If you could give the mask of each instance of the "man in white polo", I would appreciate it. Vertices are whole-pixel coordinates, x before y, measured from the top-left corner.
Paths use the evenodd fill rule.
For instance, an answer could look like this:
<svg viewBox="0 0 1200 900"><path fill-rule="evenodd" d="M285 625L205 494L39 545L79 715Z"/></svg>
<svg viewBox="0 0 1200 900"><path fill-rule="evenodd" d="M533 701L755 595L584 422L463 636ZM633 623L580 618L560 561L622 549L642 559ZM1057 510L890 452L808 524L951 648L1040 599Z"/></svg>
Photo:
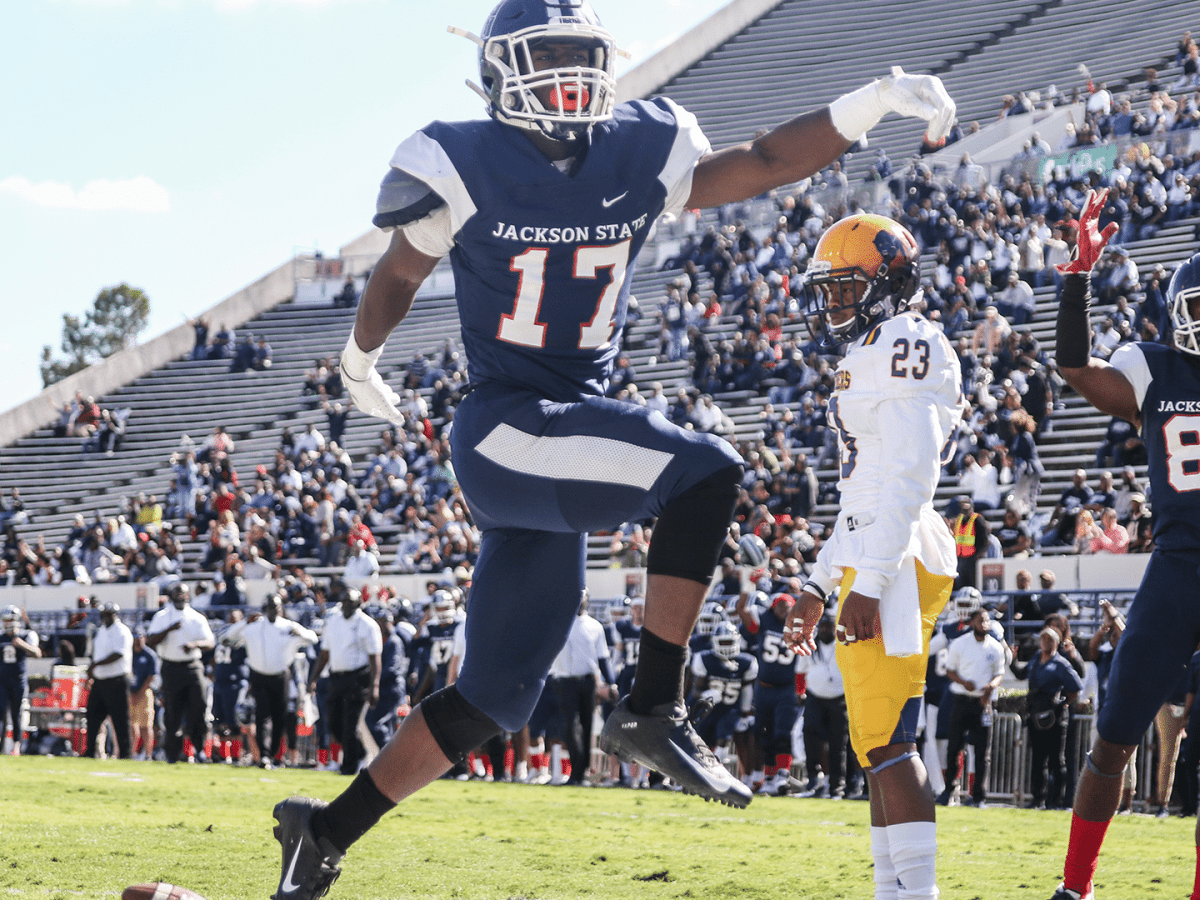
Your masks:
<svg viewBox="0 0 1200 900"><path fill-rule="evenodd" d="M960 769L959 758L968 736L974 749L975 776L969 805L982 806L986 795L986 779L990 746L992 694L1002 681L1006 658L1005 646L992 635L990 612L981 606L974 611L969 621L970 631L950 642L946 661L950 692L955 695L950 713L945 787L938 799L939 804L948 805L955 792Z"/></svg>
<svg viewBox="0 0 1200 900"><path fill-rule="evenodd" d="M118 617L119 605L110 602L104 604L101 610L101 625L93 636L91 660L87 673L91 683L87 705L87 734L85 755L94 759L97 754L97 737L106 718L111 718L121 760L132 758L132 748L129 714L129 681L132 671L133 636L130 630Z"/></svg>
<svg viewBox="0 0 1200 900"><path fill-rule="evenodd" d="M365 751L356 731L366 706L373 706L378 702L381 667L382 636L376 623L361 610L362 597L359 591L343 586L340 592L340 607L326 617L321 639L321 651L315 667L310 676L310 689L315 689L316 680L328 664L329 680L327 704L329 734L342 745L340 773L354 776L365 757Z"/></svg>
<svg viewBox="0 0 1200 900"><path fill-rule="evenodd" d="M186 715L188 735L192 742L197 761L206 761L204 746L207 734L205 680L201 658L202 651L215 647L214 635L206 618L190 606L191 594L188 584L180 583L170 589L170 602L154 615L147 630L146 645L156 651L161 661L161 690L164 713L163 747L168 762L173 763L180 761L183 749L183 726Z"/></svg>
<svg viewBox="0 0 1200 900"><path fill-rule="evenodd" d="M261 753L260 764L263 768L272 768L280 754L287 712L287 690L289 670L300 647L317 643L318 637L314 632L285 617L281 598L277 593L266 597L261 612L252 613L248 619L231 625L222 635L222 643L246 647L249 672L249 690L255 702L255 717L256 735Z"/></svg>

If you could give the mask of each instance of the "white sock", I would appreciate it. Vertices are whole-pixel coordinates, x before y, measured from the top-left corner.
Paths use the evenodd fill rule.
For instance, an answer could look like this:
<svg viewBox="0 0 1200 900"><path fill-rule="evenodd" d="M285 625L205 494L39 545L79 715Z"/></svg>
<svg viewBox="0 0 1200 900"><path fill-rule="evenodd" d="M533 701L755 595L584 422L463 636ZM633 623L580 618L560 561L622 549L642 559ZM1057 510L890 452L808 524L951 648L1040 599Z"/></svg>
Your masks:
<svg viewBox="0 0 1200 900"><path fill-rule="evenodd" d="M514 762L513 781L524 781L528 776L528 764L525 762Z"/></svg>
<svg viewBox="0 0 1200 900"><path fill-rule="evenodd" d="M908 822L887 826L887 840L891 858L899 884L897 895L898 900L934 900L939 893L936 883L936 822Z"/></svg>
<svg viewBox="0 0 1200 900"><path fill-rule="evenodd" d="M562 762L562 747L556 744L551 746L550 758L551 756L550 769L552 777L560 779L563 777Z"/></svg>
<svg viewBox="0 0 1200 900"><path fill-rule="evenodd" d="M871 850L874 866L875 900L897 900L898 885L895 868L891 858L887 831L886 827L872 826L870 830L871 844Z"/></svg>

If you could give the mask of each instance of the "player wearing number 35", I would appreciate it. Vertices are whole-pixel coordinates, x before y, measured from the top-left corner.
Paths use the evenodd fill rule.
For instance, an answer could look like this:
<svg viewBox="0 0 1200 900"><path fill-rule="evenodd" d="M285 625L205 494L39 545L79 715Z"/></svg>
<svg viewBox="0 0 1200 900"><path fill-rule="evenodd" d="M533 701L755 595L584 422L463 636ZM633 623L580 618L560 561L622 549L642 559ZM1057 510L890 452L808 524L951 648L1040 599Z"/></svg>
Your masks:
<svg viewBox="0 0 1200 900"><path fill-rule="evenodd" d="M1166 291L1171 326L1162 343L1131 343L1120 346L1107 362L1090 356L1089 302L1090 272L1109 237L1118 229L1115 223L1100 231L1097 225L1108 191L1090 192L1080 217L1077 258L1060 268L1067 275L1057 318L1056 353L1058 368L1067 382L1101 412L1127 420L1139 428L1146 447L1149 480L1155 503L1154 551L1132 605L1110 670L1107 699L1097 719L1097 735L1077 785L1063 883L1054 895L1055 900L1078 900L1092 897L1092 880L1107 826L1119 805L1126 762L1184 672L1200 638L1200 603L1196 602L1200 563L1200 253L1178 266ZM1200 898L1200 858L1196 882L1192 897Z"/></svg>
<svg viewBox="0 0 1200 900"><path fill-rule="evenodd" d="M291 799L277 806L285 869L276 900L313 896L331 876L341 853L392 805L433 780L494 734L523 727L573 623L584 588L585 532L658 517L649 553L644 627L633 688L609 718L600 742L605 750L659 771L693 794L744 807L750 791L724 769L693 731L681 700L688 643L730 523L744 464L728 442L673 427L662 415L604 397L625 319L635 260L659 216L739 201L805 178L834 161L889 111L929 120L928 136L936 142L953 123L954 107L937 77L893 73L783 124L752 142L712 151L694 116L667 98L615 103L615 41L585 0L504 0L490 14L479 37L453 28L479 46L479 88L488 119L428 125L398 145L379 192L375 225L395 231L366 288L341 363L354 404L369 414L401 423L395 395L375 367L385 341L410 310L418 287L444 255L450 257L471 389L456 411L451 439L455 475L483 537L465 621L466 648L457 683L423 701L364 773L330 806ZM300 844L311 833L322 856L316 867Z"/></svg>
<svg viewBox="0 0 1200 900"><path fill-rule="evenodd" d="M841 508L832 534L820 551L813 572L789 614L784 637L801 657L813 653L813 630L824 613L827 597L838 599L835 655L843 678L851 742L870 783L872 856L877 900L937 897L935 803L916 744L930 638L938 615L949 598L957 569L953 537L933 504L942 454L961 418L965 406L956 354L941 330L919 313L918 248L912 235L898 223L877 215L854 215L833 224L819 240L804 277L812 336L829 350L845 352L836 370L828 417L839 436Z"/></svg>

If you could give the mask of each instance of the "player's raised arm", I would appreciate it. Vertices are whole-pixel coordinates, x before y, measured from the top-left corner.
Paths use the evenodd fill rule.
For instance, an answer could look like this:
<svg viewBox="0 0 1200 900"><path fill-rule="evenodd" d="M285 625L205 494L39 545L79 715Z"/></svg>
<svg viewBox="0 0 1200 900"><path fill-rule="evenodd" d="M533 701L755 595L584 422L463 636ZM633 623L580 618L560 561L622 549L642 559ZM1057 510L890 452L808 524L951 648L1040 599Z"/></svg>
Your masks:
<svg viewBox="0 0 1200 900"><path fill-rule="evenodd" d="M420 252L410 243L403 230L397 229L393 234L388 248L378 262L363 292L354 327L340 359L344 383L356 406L368 414L402 424L404 420L397 407L399 396L382 379L375 367L387 337L409 312L419 286L432 271L439 260Z"/></svg>
<svg viewBox="0 0 1200 900"><path fill-rule="evenodd" d="M841 156L889 112L928 121L927 140L935 144L943 140L954 122L956 107L937 76L905 74L899 67L894 67L891 74L837 99L828 106L796 117L751 142L727 148L707 156L696 165L688 206L704 208L743 200L773 188L809 177Z"/></svg>
<svg viewBox="0 0 1200 900"><path fill-rule="evenodd" d="M1108 362L1091 356L1092 334L1089 321L1090 299L1090 273L1109 239L1119 226L1112 222L1101 232L1098 228L1098 218L1108 194L1107 188L1099 192L1089 191L1079 219L1079 234L1074 258L1068 263L1057 268L1066 276L1057 315L1056 332L1056 361L1063 379L1098 410L1124 419L1140 427L1140 410L1134 389L1126 376Z"/></svg>

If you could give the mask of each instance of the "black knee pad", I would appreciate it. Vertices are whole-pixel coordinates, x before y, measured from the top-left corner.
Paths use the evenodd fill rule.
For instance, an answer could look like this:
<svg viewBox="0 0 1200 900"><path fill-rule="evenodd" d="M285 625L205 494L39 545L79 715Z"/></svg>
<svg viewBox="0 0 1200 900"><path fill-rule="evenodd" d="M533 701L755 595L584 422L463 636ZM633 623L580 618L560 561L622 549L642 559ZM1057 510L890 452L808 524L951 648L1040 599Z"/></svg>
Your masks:
<svg viewBox="0 0 1200 900"><path fill-rule="evenodd" d="M654 528L647 560L647 572L692 580L708 586L711 581L737 500L743 471L743 466L730 465L715 472L669 502L663 510Z"/></svg>
<svg viewBox="0 0 1200 900"><path fill-rule="evenodd" d="M463 762L467 755L502 730L491 718L465 700L455 686L451 685L427 697L420 705L425 721L443 753L454 765Z"/></svg>

